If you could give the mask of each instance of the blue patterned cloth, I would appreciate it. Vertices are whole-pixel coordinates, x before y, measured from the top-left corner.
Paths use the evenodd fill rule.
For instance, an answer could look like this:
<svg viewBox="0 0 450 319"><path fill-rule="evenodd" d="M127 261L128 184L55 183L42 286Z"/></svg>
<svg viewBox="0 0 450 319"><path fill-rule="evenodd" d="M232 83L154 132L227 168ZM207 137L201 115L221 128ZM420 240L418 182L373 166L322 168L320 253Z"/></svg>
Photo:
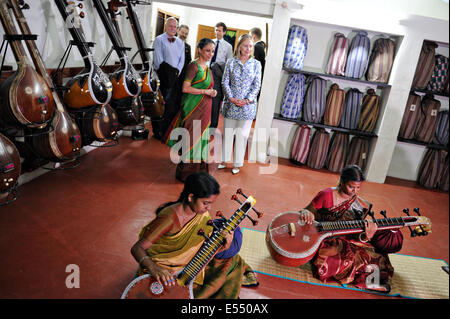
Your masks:
<svg viewBox="0 0 450 319"><path fill-rule="evenodd" d="M299 71L302 69L308 45L308 38L306 29L300 26L296 25L292 25L289 30L288 39L285 51L283 62L283 67L295 69Z"/></svg>
<svg viewBox="0 0 450 319"><path fill-rule="evenodd" d="M261 65L259 61L251 57L244 65L238 58L232 58L227 61L224 71L222 81L223 90L225 97L223 104L222 113L224 117L237 120L252 120L256 117L257 97L261 84ZM229 101L230 98L247 99L251 102L241 107L239 107Z"/></svg>
<svg viewBox="0 0 450 319"><path fill-rule="evenodd" d="M294 119L298 118L301 112L302 108L303 101L305 93L305 76L301 73L293 73L295 74L290 74L287 83L283 97L282 102L281 111L281 115L286 118Z"/></svg>

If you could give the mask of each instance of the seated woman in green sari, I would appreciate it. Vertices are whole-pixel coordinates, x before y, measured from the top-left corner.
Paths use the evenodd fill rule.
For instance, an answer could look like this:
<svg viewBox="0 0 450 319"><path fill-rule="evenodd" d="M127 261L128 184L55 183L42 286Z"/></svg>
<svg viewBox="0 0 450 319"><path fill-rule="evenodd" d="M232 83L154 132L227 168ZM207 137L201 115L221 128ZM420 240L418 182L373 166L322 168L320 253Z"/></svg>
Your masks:
<svg viewBox="0 0 450 319"><path fill-rule="evenodd" d="M181 160L177 167L176 174L176 178L183 182L190 173L201 170L208 171L209 144L209 129L211 118L212 98L217 95L217 91L213 89L214 85L211 71L207 64L214 55L214 42L210 39L204 38L199 41L197 46L198 58L190 63L187 67L185 79L182 88L183 93L180 110L169 127L163 138L164 142L171 147L175 145L179 140L171 139L171 134L174 129L178 127L185 128L189 134L189 150L182 149Z"/></svg>
<svg viewBox="0 0 450 319"><path fill-rule="evenodd" d="M164 204L156 210L156 217L141 230L138 240L131 249L131 253L139 264L138 275L149 273L163 285L175 285L174 273L184 268L195 255L203 243L204 238L197 233L202 228L206 234L212 232L212 227L206 223L211 219L208 211L220 192L220 186L212 176L205 172L197 172L187 177L182 193L177 201ZM238 254L238 250L227 256L217 256L224 252L231 251L238 227L233 234L226 234L226 244L195 279L193 292L196 299L208 298L219 298L234 299L239 297L240 290L244 277L253 274L252 270Z"/></svg>

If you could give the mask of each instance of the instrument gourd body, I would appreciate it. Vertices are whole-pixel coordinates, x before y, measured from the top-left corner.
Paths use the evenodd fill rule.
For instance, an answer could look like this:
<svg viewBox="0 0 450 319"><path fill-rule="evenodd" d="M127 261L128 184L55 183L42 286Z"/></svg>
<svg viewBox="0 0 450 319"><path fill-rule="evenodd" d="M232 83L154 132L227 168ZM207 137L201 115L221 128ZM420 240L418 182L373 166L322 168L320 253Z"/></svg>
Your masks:
<svg viewBox="0 0 450 319"><path fill-rule="evenodd" d="M4 126L20 128L24 126L30 128L43 128L50 122L54 113L55 103L49 86L40 74L38 74L31 64L21 42L16 40L11 40L11 45L14 56L17 63L17 70L0 85L0 96L3 101L0 104L0 118ZM6 34L11 37L18 36L15 26L6 1L0 1L0 18Z"/></svg>
<svg viewBox="0 0 450 319"><path fill-rule="evenodd" d="M56 108L50 125L42 130L30 129L34 132L30 136L26 136L25 139L33 148L38 156L53 161L69 161L74 159L79 156L82 144L80 131L76 123L71 117L62 104L51 79L46 69L42 58L38 50L34 40L27 40L25 41L36 68L42 78L48 87ZM16 18L17 22L23 34L30 36L31 32L20 8L18 0L8 0Z"/></svg>
<svg viewBox="0 0 450 319"><path fill-rule="evenodd" d="M4 199L9 191L17 184L21 171L21 163L20 156L19 152L13 143L7 137L0 133L0 200Z"/></svg>

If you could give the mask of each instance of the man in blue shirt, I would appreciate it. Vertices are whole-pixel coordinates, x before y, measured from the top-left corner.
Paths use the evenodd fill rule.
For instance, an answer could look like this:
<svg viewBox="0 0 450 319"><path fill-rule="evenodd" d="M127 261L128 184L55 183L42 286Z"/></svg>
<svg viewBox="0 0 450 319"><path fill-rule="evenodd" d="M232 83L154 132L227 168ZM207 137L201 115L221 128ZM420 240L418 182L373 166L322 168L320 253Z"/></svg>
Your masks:
<svg viewBox="0 0 450 319"><path fill-rule="evenodd" d="M183 41L176 37L178 23L175 18L171 17L167 19L165 24L166 32L156 37L154 43L154 57L153 62L160 81L160 89L165 102L165 111L162 119L158 121L152 121L153 133L155 138L159 139L163 136L177 112L179 108L179 101L181 94L177 89L180 74L183 68L185 60L185 46Z"/></svg>

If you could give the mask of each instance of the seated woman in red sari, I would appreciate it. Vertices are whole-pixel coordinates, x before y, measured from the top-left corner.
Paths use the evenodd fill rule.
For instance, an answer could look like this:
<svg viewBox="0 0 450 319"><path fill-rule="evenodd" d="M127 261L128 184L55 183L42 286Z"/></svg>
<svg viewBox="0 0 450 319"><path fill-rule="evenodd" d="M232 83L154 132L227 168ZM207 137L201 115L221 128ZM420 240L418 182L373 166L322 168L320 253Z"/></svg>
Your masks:
<svg viewBox="0 0 450 319"><path fill-rule="evenodd" d="M323 241L312 261L314 276L324 282L334 281L343 284L350 284L359 288L386 292L390 291L389 281L394 271L387 254L401 249L403 237L400 231L381 230L377 232L377 224L370 220L365 220L365 231L357 235L352 235L330 238ZM300 219L310 225L314 220L321 221L336 221L341 220L364 219L367 213L360 214L364 212L363 205L368 203L358 196L361 184L365 180L362 170L356 165L349 165L342 170L338 186L320 191L306 208L302 210Z"/></svg>
<svg viewBox="0 0 450 319"><path fill-rule="evenodd" d="M186 74L183 84L182 91L183 93L180 111L174 119L162 140L171 147L178 143L178 136L171 136L172 131L176 128L180 127L186 129L189 134L189 149L181 149L181 162L177 165L176 178L183 182L188 175L196 171L208 171L209 143L209 129L211 118L212 99L218 92L212 88L214 85L211 71L207 64L213 56L215 46L213 40L206 38L202 38L197 45L198 58L190 63L187 67Z"/></svg>
<svg viewBox="0 0 450 319"><path fill-rule="evenodd" d="M132 246L131 253L139 264L138 275L149 273L161 284L168 285L175 285L174 273L184 268L195 255L205 240L202 236L198 235L198 230L203 229L206 235L212 232L212 227L207 223L211 218L208 211L220 192L220 186L212 176L205 172L197 172L187 177L184 188L178 200L161 205L156 211L156 218L143 227L139 235L139 240ZM214 298L220 298L233 299L238 298L243 281L249 274L253 274L252 270L238 254L242 235L238 227L233 234L226 234L226 244L196 277L194 281L193 291L195 299Z"/></svg>

